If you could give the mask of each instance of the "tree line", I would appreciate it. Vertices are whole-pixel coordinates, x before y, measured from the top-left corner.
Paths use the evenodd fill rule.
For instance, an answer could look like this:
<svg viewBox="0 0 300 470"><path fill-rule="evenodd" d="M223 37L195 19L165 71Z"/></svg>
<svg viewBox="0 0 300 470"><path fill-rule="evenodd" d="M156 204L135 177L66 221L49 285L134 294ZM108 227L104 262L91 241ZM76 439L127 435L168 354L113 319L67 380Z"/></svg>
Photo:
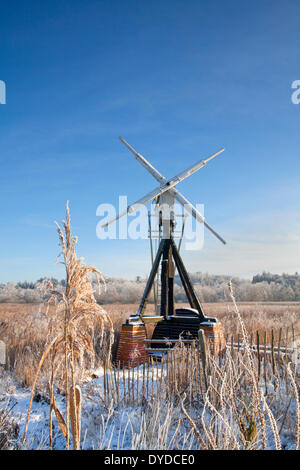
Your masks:
<svg viewBox="0 0 300 470"><path fill-rule="evenodd" d="M256 275L251 279L245 279L222 275L214 275L199 272L189 274L201 302L221 302L229 300L228 291L228 283L231 279L237 301L300 301L300 277L299 273L281 275L265 272ZM55 290L63 289L66 281L53 278L41 278L35 282L19 282L15 284L10 282L0 284L0 303L10 302L21 303L39 303L47 298L47 293L44 288L45 281L50 281ZM139 276L134 280L129 280L122 278L107 278L99 294L95 286L95 295L98 302L102 304L111 303L119 303L123 304L138 303L142 296L147 280ZM186 296L178 275L175 278L175 302L186 302ZM153 303L153 293L149 300Z"/></svg>

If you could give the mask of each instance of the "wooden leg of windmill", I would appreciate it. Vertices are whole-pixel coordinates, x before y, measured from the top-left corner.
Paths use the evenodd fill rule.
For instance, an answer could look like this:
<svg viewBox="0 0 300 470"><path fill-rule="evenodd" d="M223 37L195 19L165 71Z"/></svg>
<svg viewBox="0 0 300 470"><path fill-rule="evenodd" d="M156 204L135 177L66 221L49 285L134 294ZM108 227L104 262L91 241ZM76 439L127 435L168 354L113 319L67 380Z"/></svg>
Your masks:
<svg viewBox="0 0 300 470"><path fill-rule="evenodd" d="M172 251L174 260L185 291L191 307L196 309L199 313L202 322L206 320L206 319L200 303L195 292L189 276L186 270L180 255L177 249L176 245L171 238Z"/></svg>
<svg viewBox="0 0 300 470"><path fill-rule="evenodd" d="M151 272L148 279L142 299L140 305L138 312L138 316L142 318L143 314L145 310L150 292L154 282L155 276L158 270L161 257L163 252L165 239L164 241L163 239L160 243L152 268Z"/></svg>
<svg viewBox="0 0 300 470"><path fill-rule="evenodd" d="M168 318L168 275L169 253L169 241L168 239L164 239L162 240L163 246L163 251L161 265L161 301L160 312L161 316L164 316L164 318Z"/></svg>
<svg viewBox="0 0 300 470"><path fill-rule="evenodd" d="M172 246L173 245L169 244L168 261L168 317L174 315L174 278L175 272L173 259L172 254Z"/></svg>

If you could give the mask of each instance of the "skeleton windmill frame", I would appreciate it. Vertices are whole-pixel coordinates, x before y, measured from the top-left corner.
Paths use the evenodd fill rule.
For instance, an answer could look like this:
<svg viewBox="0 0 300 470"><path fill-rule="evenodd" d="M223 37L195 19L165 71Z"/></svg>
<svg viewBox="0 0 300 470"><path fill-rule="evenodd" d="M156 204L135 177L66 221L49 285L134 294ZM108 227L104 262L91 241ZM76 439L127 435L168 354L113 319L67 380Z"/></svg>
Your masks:
<svg viewBox="0 0 300 470"><path fill-rule="evenodd" d="M134 203L128 206L126 210L113 219L102 226L104 228L116 221L126 214L131 214L137 211L142 206L155 199L160 217L160 224L162 228L162 235L152 267L137 314L130 317L131 321L137 320L141 320L146 323L154 321L156 322L172 318L176 314L174 308L174 273L175 275L174 262L178 272L183 286L191 307L196 311L201 322L208 320L215 321L215 319L209 319L205 317L201 305L195 292L190 279L173 238L174 226L174 204L175 200L181 204L188 213L210 230L212 234L216 237L224 244L226 244L225 240L207 223L204 217L191 202L180 193L176 187L176 185L206 165L208 161L214 158L225 150L224 147L204 160L202 159L196 163L169 180L164 176L148 161L121 137L118 138L134 155L137 161L159 182L159 186ZM156 316L147 316L144 314L149 296L159 269L161 262L161 292L160 315Z"/></svg>

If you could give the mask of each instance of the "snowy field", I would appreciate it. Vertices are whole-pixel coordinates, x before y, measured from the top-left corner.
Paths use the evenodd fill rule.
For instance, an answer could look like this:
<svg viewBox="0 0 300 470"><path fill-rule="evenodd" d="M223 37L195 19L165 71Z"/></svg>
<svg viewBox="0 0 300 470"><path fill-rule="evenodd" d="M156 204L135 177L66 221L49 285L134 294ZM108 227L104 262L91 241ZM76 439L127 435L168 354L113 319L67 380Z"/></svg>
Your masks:
<svg viewBox="0 0 300 470"><path fill-rule="evenodd" d="M180 409L165 403L156 398L147 403L132 404L124 403L124 389L120 382L120 404L104 403L104 390L103 369L99 368L93 372L94 378L87 380L81 385L83 400L82 404L81 443L81 449L173 449L197 449L197 441L183 417ZM26 441L21 444L30 397L31 390L22 388L13 378L11 374L2 371L0 390L0 410L11 409L11 420L17 424L19 435L11 439L10 448L27 449L47 449L49 444L49 397L36 393L32 406ZM54 441L53 449L65 449L65 439L53 413ZM65 400L63 395L56 394L56 405L63 413L65 409ZM135 381L135 387L142 388L142 381ZM156 397L156 384L154 379L153 393ZM137 371L142 379L142 366Z"/></svg>
<svg viewBox="0 0 300 470"><path fill-rule="evenodd" d="M183 414L180 402L172 404L157 395L162 383L156 384L154 372L154 380L151 398L147 401L139 400L135 403L126 403L126 392L120 380L120 397L119 402L104 400L104 370L100 368L93 372L92 378L87 379L81 384L82 396L81 449L106 449L110 450L119 449L130 450L153 449L165 450L170 449L194 450L202 448L196 435L189 422ZM10 436L7 449L47 449L49 444L49 398L45 395L36 392L32 407L26 440L22 444L22 438L30 397L30 388L23 389L14 379L12 375L1 370L0 399L0 410L10 410L10 422L14 423L15 434ZM271 380L268 384L268 394L272 399L272 408L280 435L282 449L295 449L295 438L294 431L296 416L296 400L284 394L285 384L277 385ZM200 429L211 421L210 410L208 406L204 411L203 401L187 405L188 413ZM53 449L65 449L65 440L53 412ZM266 432L269 450L275 448L274 435L270 425ZM56 405L63 414L65 410L65 400L63 394L56 394ZM142 381L142 366L135 370L138 381L132 382L141 393ZM228 422L232 427L232 433L238 435L237 425L228 414ZM241 443L236 441L235 445L243 447ZM232 441L230 435L227 441ZM274 383L278 390L274 390Z"/></svg>

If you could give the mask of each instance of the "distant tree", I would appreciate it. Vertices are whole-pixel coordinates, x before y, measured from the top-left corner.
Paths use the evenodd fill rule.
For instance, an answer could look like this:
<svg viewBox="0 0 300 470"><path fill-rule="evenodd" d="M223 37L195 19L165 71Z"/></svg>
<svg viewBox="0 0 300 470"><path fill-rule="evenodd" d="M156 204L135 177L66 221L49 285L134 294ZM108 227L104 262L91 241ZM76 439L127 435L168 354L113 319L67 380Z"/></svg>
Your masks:
<svg viewBox="0 0 300 470"><path fill-rule="evenodd" d="M228 281L231 280L234 288L236 299L239 301L300 301L300 276L297 272L293 274L284 273L280 275L266 272L253 276L252 280L243 279L236 277L221 275L211 275L207 273L195 272L197 273L190 273L190 277L193 283L200 300L204 302L221 302L229 299L228 292ZM98 294L95 282L94 283L96 300L100 303L138 303L142 296L146 284L146 280L137 275L135 282L120 278L106 278L106 289L102 289L102 293ZM42 287L44 281L49 278L42 277L35 282L20 281L15 285L12 283L4 283L0 284L0 302L17 302L38 303L45 299ZM186 297L185 292L181 284L180 276L176 275L175 280L174 296L176 302L186 302ZM51 281L56 290L60 290L65 284L65 280L59 281L55 278L50 278ZM153 296L152 292L148 301L153 302Z"/></svg>
<svg viewBox="0 0 300 470"><path fill-rule="evenodd" d="M29 282L25 281L23 282L19 282L15 285L23 289L34 289L35 287L35 283L33 282Z"/></svg>

